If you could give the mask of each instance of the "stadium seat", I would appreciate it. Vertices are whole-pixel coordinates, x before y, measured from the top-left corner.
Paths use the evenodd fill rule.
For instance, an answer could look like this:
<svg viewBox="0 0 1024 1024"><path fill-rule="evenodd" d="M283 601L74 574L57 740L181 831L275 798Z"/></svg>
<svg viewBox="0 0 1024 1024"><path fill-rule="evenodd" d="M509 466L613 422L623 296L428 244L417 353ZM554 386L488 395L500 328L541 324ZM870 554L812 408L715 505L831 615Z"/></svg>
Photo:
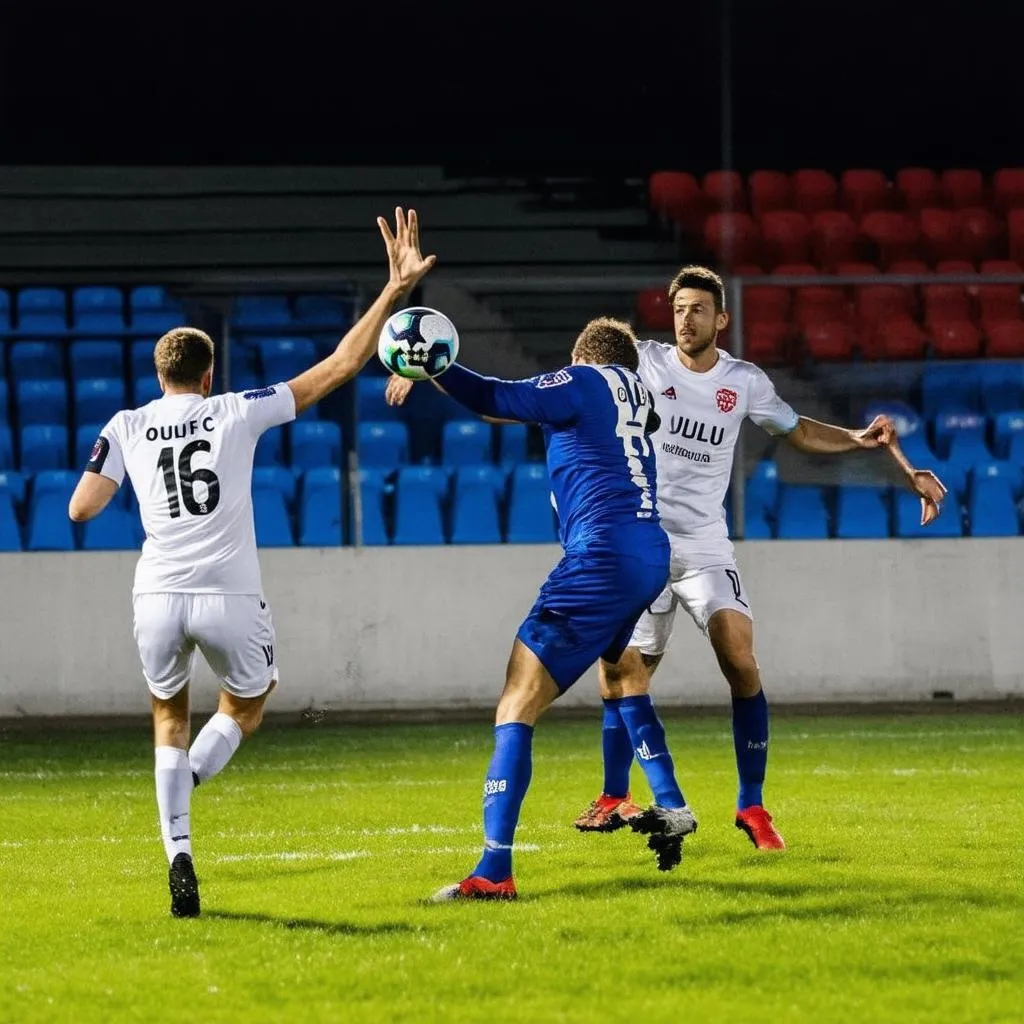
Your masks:
<svg viewBox="0 0 1024 1024"><path fill-rule="evenodd" d="M525 424L503 424L498 427L500 463L506 468L527 461L527 428Z"/></svg>
<svg viewBox="0 0 1024 1024"><path fill-rule="evenodd" d="M686 172L672 171L660 171L652 174L649 180L648 189L650 207L655 214L663 220L674 224L687 233L694 234L699 230L704 218L704 205L703 194L694 176Z"/></svg>
<svg viewBox="0 0 1024 1024"><path fill-rule="evenodd" d="M902 212L881 210L876 210L865 215L860 224L860 232L874 247L878 254L878 260L882 267L887 268L895 261L918 258L920 242L920 231L917 220Z"/></svg>
<svg viewBox="0 0 1024 1024"><path fill-rule="evenodd" d="M709 212L718 211L723 212L746 210L746 196L742 174L733 170L715 170L705 174L702 184L705 206Z"/></svg>
<svg viewBox="0 0 1024 1024"><path fill-rule="evenodd" d="M1005 477L988 477L974 480L967 506L970 536L1017 536L1020 531L1020 519L1011 481Z"/></svg>
<svg viewBox="0 0 1024 1024"><path fill-rule="evenodd" d="M845 292L841 287L810 285L798 287L794 290L793 309L793 318L800 327L805 328L813 323L832 322L847 322L849 318L848 304Z"/></svg>
<svg viewBox="0 0 1024 1024"><path fill-rule="evenodd" d="M803 335L804 350L810 358L819 361L847 361L851 359L856 346L853 329L847 323L840 321L825 321L809 324L804 328Z"/></svg>
<svg viewBox="0 0 1024 1024"><path fill-rule="evenodd" d="M311 338L268 338L259 342L260 358L263 379L266 383L271 384L289 380L308 370L316 361L316 350Z"/></svg>
<svg viewBox="0 0 1024 1024"><path fill-rule="evenodd" d="M291 428L291 466L298 471L305 471L321 467L341 466L342 456L342 434L338 424L328 421L305 421L294 423Z"/></svg>
<svg viewBox="0 0 1024 1024"><path fill-rule="evenodd" d="M748 520L752 511L758 511L773 516L777 503L780 485L777 466L773 460L763 459L757 463L753 471L745 482L744 497Z"/></svg>
<svg viewBox="0 0 1024 1024"><path fill-rule="evenodd" d="M359 469L358 475L360 492L361 522L362 534L361 543L370 546L380 546L389 544L384 515L384 495L387 488L384 470L368 469ZM352 508L352 528L353 538L357 539L358 525L355 521L355 509Z"/></svg>
<svg viewBox="0 0 1024 1024"><path fill-rule="evenodd" d="M78 426L74 434L74 454L72 466L80 470L84 468L90 457L93 448L106 422L90 424Z"/></svg>
<svg viewBox="0 0 1024 1024"><path fill-rule="evenodd" d="M15 382L30 379L48 379L61 378L63 374L61 347L56 341L19 341L10 346L10 363L12 375Z"/></svg>
<svg viewBox="0 0 1024 1024"><path fill-rule="evenodd" d="M73 529L67 514L68 504L78 478L76 473L65 471L40 471L33 480L32 495L29 510L29 523L27 549L31 551L51 550L58 551L73 550L75 546Z"/></svg>
<svg viewBox="0 0 1024 1024"><path fill-rule="evenodd" d="M1020 209L1011 210L1008 217L1008 227L1009 239L1008 250L1010 259L1020 264L1024 264L1024 210Z"/></svg>
<svg viewBox="0 0 1024 1024"><path fill-rule="evenodd" d="M1024 321L1016 320L990 323L986 330L986 355L992 359L1013 358L1024 358Z"/></svg>
<svg viewBox="0 0 1024 1024"><path fill-rule="evenodd" d="M291 327L292 317L287 297L280 295L244 295L236 297L230 321L233 328L242 331L253 331L274 330Z"/></svg>
<svg viewBox="0 0 1024 1024"><path fill-rule="evenodd" d="M16 400L20 426L50 424L62 424L67 422L67 388L64 380L60 379L30 380L20 380L16 388Z"/></svg>
<svg viewBox="0 0 1024 1024"><path fill-rule="evenodd" d="M287 505L291 506L295 500L297 485L294 473L282 466L258 466L253 468L252 477L252 486L253 490L264 488L270 489L275 488L280 491Z"/></svg>
<svg viewBox="0 0 1024 1024"><path fill-rule="evenodd" d="M448 466L473 466L491 461L493 457L491 425L478 420L453 420L444 424L442 435L442 462Z"/></svg>
<svg viewBox="0 0 1024 1024"><path fill-rule="evenodd" d="M64 335L68 329L66 317L66 299L63 292L55 288L27 288L18 292L17 297L18 322L17 327L19 334L30 336L41 336Z"/></svg>
<svg viewBox="0 0 1024 1024"><path fill-rule="evenodd" d="M444 423L451 420L465 419L468 411L452 399L432 386L421 385L413 388L401 410L403 418L409 429L409 457L413 462L436 461L440 458L441 436Z"/></svg>
<svg viewBox="0 0 1024 1024"><path fill-rule="evenodd" d="M341 470L335 466L322 466L305 472L303 479L299 524L299 545L304 546L327 547L339 546L342 542L342 481ZM363 516L368 516L364 497ZM381 517L380 526L383 531L383 521ZM380 517L380 508L376 513Z"/></svg>
<svg viewBox="0 0 1024 1024"><path fill-rule="evenodd" d="M837 491L836 508L836 537L840 539L870 539L887 538L889 534L889 512L886 504L887 488L864 486L840 486Z"/></svg>
<svg viewBox="0 0 1024 1024"><path fill-rule="evenodd" d="M137 380L133 389L132 408L139 408L161 398L163 394L158 379L153 375Z"/></svg>
<svg viewBox="0 0 1024 1024"><path fill-rule="evenodd" d="M921 411L926 418L931 418L943 412L972 412L980 409L980 374L977 365L955 365L927 364L924 369L921 384Z"/></svg>
<svg viewBox="0 0 1024 1024"><path fill-rule="evenodd" d="M6 334L10 332L11 328L11 309L9 293L4 289L0 288L0 334Z"/></svg>
<svg viewBox="0 0 1024 1024"><path fill-rule="evenodd" d="M923 307L923 320L926 326L939 322L968 321L972 320L970 299L966 286L946 284L928 284L921 287Z"/></svg>
<svg viewBox="0 0 1024 1024"><path fill-rule="evenodd" d="M979 320L983 328L987 330L997 323L1019 321L1021 317L1021 285L1012 284L982 284L973 289L976 295L979 309ZM1021 274L1021 267L1013 261L995 260L984 260L981 265L981 272L985 274Z"/></svg>
<svg viewBox="0 0 1024 1024"><path fill-rule="evenodd" d="M69 347L71 374L73 380L93 378L124 378L123 349L120 342L104 340L102 341L76 341Z"/></svg>
<svg viewBox="0 0 1024 1024"><path fill-rule="evenodd" d="M792 200L792 188L788 176L783 172L768 170L756 170L749 175L748 182L750 209L754 216L761 219L765 213L778 210L787 210L791 208Z"/></svg>
<svg viewBox="0 0 1024 1024"><path fill-rule="evenodd" d="M132 379L136 381L155 375L154 352L154 340L139 340L131 343L129 351L129 357Z"/></svg>
<svg viewBox="0 0 1024 1024"><path fill-rule="evenodd" d="M284 496L277 486L256 486L254 480L253 497L253 506L256 540L258 547L290 547L294 545L294 539Z"/></svg>
<svg viewBox="0 0 1024 1024"><path fill-rule="evenodd" d="M0 470L0 491L8 494L15 505L20 505L24 502L26 490L26 481L23 475L10 469Z"/></svg>
<svg viewBox="0 0 1024 1024"><path fill-rule="evenodd" d="M660 287L652 287L638 293L637 298L636 310L640 326L654 331L668 331L673 329L673 314L666 290Z"/></svg>
<svg viewBox="0 0 1024 1024"><path fill-rule="evenodd" d="M6 425L10 420L9 397L9 387L6 379L0 378L0 425ZM2 350L0 350L0 372L2 369Z"/></svg>
<svg viewBox="0 0 1024 1024"><path fill-rule="evenodd" d="M1007 458L1009 454L1012 440L1016 436L1024 435L1024 405L1019 410L999 412L995 418L993 435L995 451L998 458Z"/></svg>
<svg viewBox="0 0 1024 1024"><path fill-rule="evenodd" d="M811 219L810 242L814 262L823 269L831 273L839 263L856 261L857 257L857 227L850 215L843 211L827 210L816 213Z"/></svg>
<svg viewBox="0 0 1024 1024"><path fill-rule="evenodd" d="M136 513L119 504L111 504L99 516L85 523L82 532L82 550L132 550L140 547L141 524Z"/></svg>
<svg viewBox="0 0 1024 1024"><path fill-rule="evenodd" d="M12 493L0 487L0 552L13 552L22 550L21 534L16 517Z"/></svg>
<svg viewBox="0 0 1024 1024"><path fill-rule="evenodd" d="M546 466L539 464L526 464L515 467L512 475L508 519L507 539L509 543L549 543L557 540L554 514L551 502L550 486Z"/></svg>
<svg viewBox="0 0 1024 1024"><path fill-rule="evenodd" d="M744 516L744 540L770 540L773 536L769 518L762 509L754 508L747 504ZM734 532L730 528L730 536L735 536Z"/></svg>
<svg viewBox="0 0 1024 1024"><path fill-rule="evenodd" d="M794 172L791 179L792 184L793 202L796 209L809 216L821 211L836 209L839 195L838 185L835 178L825 171L814 169L803 169Z"/></svg>
<svg viewBox="0 0 1024 1024"><path fill-rule="evenodd" d="M306 327L317 329L330 329L340 336L353 320L353 300L344 296L327 294L307 294L296 297L294 305L296 322Z"/></svg>
<svg viewBox="0 0 1024 1024"><path fill-rule="evenodd" d="M882 171L871 169L848 169L841 174L840 183L843 208L855 219L859 219L872 212L885 209L889 196L889 185Z"/></svg>
<svg viewBox="0 0 1024 1024"><path fill-rule="evenodd" d="M901 490L895 494L895 536L903 538L938 538L962 536L962 524L959 503L952 494L948 496L940 515L935 522L926 527L920 526L921 510L920 499L914 494Z"/></svg>
<svg viewBox="0 0 1024 1024"><path fill-rule="evenodd" d="M463 465L456 473L454 486L451 539L453 544L485 544L498 543L502 540L499 520L499 502L503 494L505 483L505 473L491 465L484 464L475 466Z"/></svg>
<svg viewBox="0 0 1024 1024"><path fill-rule="evenodd" d="M286 464L284 449L284 427L276 426L264 431L256 445L254 455L254 466L282 466Z"/></svg>
<svg viewBox="0 0 1024 1024"><path fill-rule="evenodd" d="M66 427L51 425L35 425L22 428L20 432L20 467L23 472L35 473L43 470L64 469L68 464L68 433Z"/></svg>
<svg viewBox="0 0 1024 1024"><path fill-rule="evenodd" d="M760 365L774 366L787 362L789 346L794 332L788 323L771 323L759 322L749 325L745 330L745 343L744 358Z"/></svg>
<svg viewBox="0 0 1024 1024"><path fill-rule="evenodd" d="M0 424L0 471L13 470L15 464L13 439L11 429L4 424Z"/></svg>
<svg viewBox="0 0 1024 1024"><path fill-rule="evenodd" d="M1003 213L1024 207L1024 168L1004 168L996 171L993 177L993 203L996 210Z"/></svg>
<svg viewBox="0 0 1024 1024"><path fill-rule="evenodd" d="M911 289L892 285L866 285L855 289L855 309L862 340L872 337L880 324L893 318L913 315L913 293Z"/></svg>
<svg viewBox="0 0 1024 1024"><path fill-rule="evenodd" d="M402 416L401 408L387 405L384 396L388 380L387 376L374 376L363 374L356 378L356 396L358 416L360 420L376 421L397 420ZM419 389L414 387L413 392Z"/></svg>
<svg viewBox="0 0 1024 1024"><path fill-rule="evenodd" d="M129 297L129 302L131 313L129 330L134 335L147 335L150 346L150 360L152 355L152 343L167 331L188 322L185 310L180 301L170 295L162 286L140 286L133 289Z"/></svg>
<svg viewBox="0 0 1024 1024"><path fill-rule="evenodd" d="M409 431L404 423L364 421L358 424L357 444L360 463L370 467L393 467L408 461Z"/></svg>
<svg viewBox="0 0 1024 1024"><path fill-rule="evenodd" d="M780 264L806 262L809 257L809 243L810 227L806 216L796 211L788 210L776 210L763 213L759 220L762 239L761 250L765 266L774 267Z"/></svg>
<svg viewBox="0 0 1024 1024"><path fill-rule="evenodd" d="M921 329L911 317L905 314L899 314L877 325L870 342L866 346L868 355L894 359L919 359L923 356L927 339ZM862 345L866 341L862 334Z"/></svg>
<svg viewBox="0 0 1024 1024"><path fill-rule="evenodd" d="M442 502L447 493L448 477L444 470L434 467L415 466L399 469L396 486L394 545L430 545L443 544L445 540L442 519Z"/></svg>
<svg viewBox="0 0 1024 1024"><path fill-rule="evenodd" d="M920 210L918 223L921 237L921 248L926 257L935 264L951 260L962 260L966 258L967 246L962 236L960 216L958 212L940 208L928 207Z"/></svg>
<svg viewBox="0 0 1024 1024"><path fill-rule="evenodd" d="M704 242L716 261L724 267L731 268L740 263L758 260L760 252L760 233L756 223L747 213L736 212L732 213L711 213L704 224Z"/></svg>
<svg viewBox="0 0 1024 1024"><path fill-rule="evenodd" d="M123 334L126 329L122 291L113 287L82 287L74 289L72 294L73 328L77 333L104 334L116 336Z"/></svg>
<svg viewBox="0 0 1024 1024"><path fill-rule="evenodd" d="M976 263L990 259L1000 258L1003 237L1005 229L1002 221L986 208L980 207L971 207L959 211L960 223L960 234L963 241L964 257Z"/></svg>
<svg viewBox="0 0 1024 1024"><path fill-rule="evenodd" d="M932 322L929 326L929 335L933 351L938 355L946 358L965 359L977 358L981 352L982 339L981 332L968 320L949 321L941 320Z"/></svg>
<svg viewBox="0 0 1024 1024"><path fill-rule="evenodd" d="M119 411L125 407L125 394L123 377L122 378L75 380L75 422L79 424L96 422L105 423Z"/></svg>
<svg viewBox="0 0 1024 1024"><path fill-rule="evenodd" d="M789 319L792 302L789 290L785 287L759 286L752 286L743 289L743 304L744 324L748 326L755 323L783 323Z"/></svg>
<svg viewBox="0 0 1024 1024"><path fill-rule="evenodd" d="M906 209L915 213L927 207L935 207L939 201L939 178L933 170L924 168L902 168L897 172L895 181L896 189Z"/></svg>
<svg viewBox="0 0 1024 1024"><path fill-rule="evenodd" d="M981 172L975 169L951 169L943 172L940 179L940 194L945 204L954 209L981 206L985 204L984 184Z"/></svg>
<svg viewBox="0 0 1024 1024"><path fill-rule="evenodd" d="M777 528L776 535L778 539L825 539L829 536L827 511L821 489L817 487L787 485L781 489L777 513Z"/></svg>
<svg viewBox="0 0 1024 1024"><path fill-rule="evenodd" d="M1024 431L1018 431L1011 435L1007 457L1008 461L1017 466L1024 466Z"/></svg>

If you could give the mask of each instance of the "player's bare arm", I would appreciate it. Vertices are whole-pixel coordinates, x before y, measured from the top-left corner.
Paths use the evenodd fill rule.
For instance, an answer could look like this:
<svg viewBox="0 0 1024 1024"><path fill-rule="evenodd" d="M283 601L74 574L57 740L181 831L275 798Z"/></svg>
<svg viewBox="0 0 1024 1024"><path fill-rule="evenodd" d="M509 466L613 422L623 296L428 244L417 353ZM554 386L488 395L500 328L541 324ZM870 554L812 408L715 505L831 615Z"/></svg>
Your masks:
<svg viewBox="0 0 1024 1024"><path fill-rule="evenodd" d="M941 510L941 502L947 493L947 489L940 479L931 471L916 469L904 455L895 434L886 445L886 450L903 472L910 489L921 498L921 526L927 526L939 517Z"/></svg>
<svg viewBox="0 0 1024 1024"><path fill-rule="evenodd" d="M388 381L385 391L385 400L388 405L397 407L403 405L416 382L411 379L402 377L396 374L392 374ZM481 416L482 421L494 424L515 424L521 422L516 420L504 419L488 416ZM431 380L442 393L446 393L440 383L435 380Z"/></svg>
<svg viewBox="0 0 1024 1024"><path fill-rule="evenodd" d="M794 447L804 452L819 454L838 454L859 449L871 449L887 445L896 434L892 420L885 416L877 416L866 428L855 430L825 423L801 416L796 427L785 438Z"/></svg>
<svg viewBox="0 0 1024 1024"><path fill-rule="evenodd" d="M96 517L103 511L118 491L119 485L114 481L99 473L85 471L82 476L69 502L69 517L73 522L83 523Z"/></svg>
<svg viewBox="0 0 1024 1024"><path fill-rule="evenodd" d="M375 352L379 335L393 306L403 294L415 286L436 262L436 255L423 257L420 250L418 217L415 210L405 211L399 206L395 212L395 233L384 218L378 218L378 225L385 243L389 262L389 280L371 306L340 342L333 354L287 383L294 396L297 415L357 375Z"/></svg>

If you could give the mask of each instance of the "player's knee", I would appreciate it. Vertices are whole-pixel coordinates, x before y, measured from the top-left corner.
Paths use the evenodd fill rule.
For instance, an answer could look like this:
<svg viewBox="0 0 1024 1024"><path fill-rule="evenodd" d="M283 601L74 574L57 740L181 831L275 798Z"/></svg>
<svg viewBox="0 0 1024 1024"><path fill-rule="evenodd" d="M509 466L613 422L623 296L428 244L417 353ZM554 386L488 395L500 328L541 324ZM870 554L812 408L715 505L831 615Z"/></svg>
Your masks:
<svg viewBox="0 0 1024 1024"><path fill-rule="evenodd" d="M649 690L651 673L661 659L661 655L645 655L635 648L627 648L618 662L614 663L602 660L600 664L599 681L600 693L603 699L619 699L632 696L644 696Z"/></svg>

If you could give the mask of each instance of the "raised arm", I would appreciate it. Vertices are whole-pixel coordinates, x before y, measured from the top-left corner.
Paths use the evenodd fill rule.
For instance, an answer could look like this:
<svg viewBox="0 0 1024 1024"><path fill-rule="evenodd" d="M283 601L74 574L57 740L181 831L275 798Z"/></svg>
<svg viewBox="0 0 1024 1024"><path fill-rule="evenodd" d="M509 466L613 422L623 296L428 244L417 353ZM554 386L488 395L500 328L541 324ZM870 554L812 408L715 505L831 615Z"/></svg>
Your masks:
<svg viewBox="0 0 1024 1024"><path fill-rule="evenodd" d="M858 430L828 424L805 417L799 417L796 427L786 435L786 440L794 447L804 452L822 454L837 454L860 449L870 449L888 445L895 435L893 423L887 416L877 416L868 427Z"/></svg>
<svg viewBox="0 0 1024 1024"><path fill-rule="evenodd" d="M333 354L287 383L294 396L297 415L357 375L376 351L379 336L395 302L427 273L436 261L436 256L423 257L420 252L418 219L415 210L410 210L407 216L401 207L395 210L396 229L393 235L385 218L378 218L378 225L386 245L389 264L389 280L371 306L341 340Z"/></svg>
<svg viewBox="0 0 1024 1024"><path fill-rule="evenodd" d="M523 381L507 381L479 375L458 364L453 364L435 383L443 391L472 411L482 416L521 422L531 422L560 426L572 422L580 413L580 390L574 375L578 370L568 368Z"/></svg>
<svg viewBox="0 0 1024 1024"><path fill-rule="evenodd" d="M385 391L385 400L387 405L397 407L403 405L416 382L411 379L402 377L396 374L392 374L388 381ZM485 415L480 418L486 422L494 424L517 424L523 422L520 420L506 419ZM431 381L437 390L446 393L435 379Z"/></svg>

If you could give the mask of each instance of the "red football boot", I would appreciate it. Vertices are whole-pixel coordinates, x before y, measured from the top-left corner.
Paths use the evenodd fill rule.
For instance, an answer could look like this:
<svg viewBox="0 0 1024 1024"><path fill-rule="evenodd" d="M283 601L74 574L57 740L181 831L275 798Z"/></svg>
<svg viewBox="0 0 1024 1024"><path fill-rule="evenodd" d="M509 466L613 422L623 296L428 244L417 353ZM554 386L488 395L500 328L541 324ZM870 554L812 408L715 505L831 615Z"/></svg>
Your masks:
<svg viewBox="0 0 1024 1024"><path fill-rule="evenodd" d="M773 824L772 817L762 805L755 805L736 812L735 826L746 834L757 849L772 850L785 850L785 842Z"/></svg>
<svg viewBox="0 0 1024 1024"><path fill-rule="evenodd" d="M512 877L496 883L479 876L470 876L459 883L443 887L432 898L432 902L444 902L469 899L482 900L513 900L517 898L516 885Z"/></svg>
<svg viewBox="0 0 1024 1024"><path fill-rule="evenodd" d="M576 820L574 824L579 831L611 832L625 826L629 820L642 812L642 808L632 802L630 794L628 792L625 797L615 797L604 794L592 802L589 806Z"/></svg>

